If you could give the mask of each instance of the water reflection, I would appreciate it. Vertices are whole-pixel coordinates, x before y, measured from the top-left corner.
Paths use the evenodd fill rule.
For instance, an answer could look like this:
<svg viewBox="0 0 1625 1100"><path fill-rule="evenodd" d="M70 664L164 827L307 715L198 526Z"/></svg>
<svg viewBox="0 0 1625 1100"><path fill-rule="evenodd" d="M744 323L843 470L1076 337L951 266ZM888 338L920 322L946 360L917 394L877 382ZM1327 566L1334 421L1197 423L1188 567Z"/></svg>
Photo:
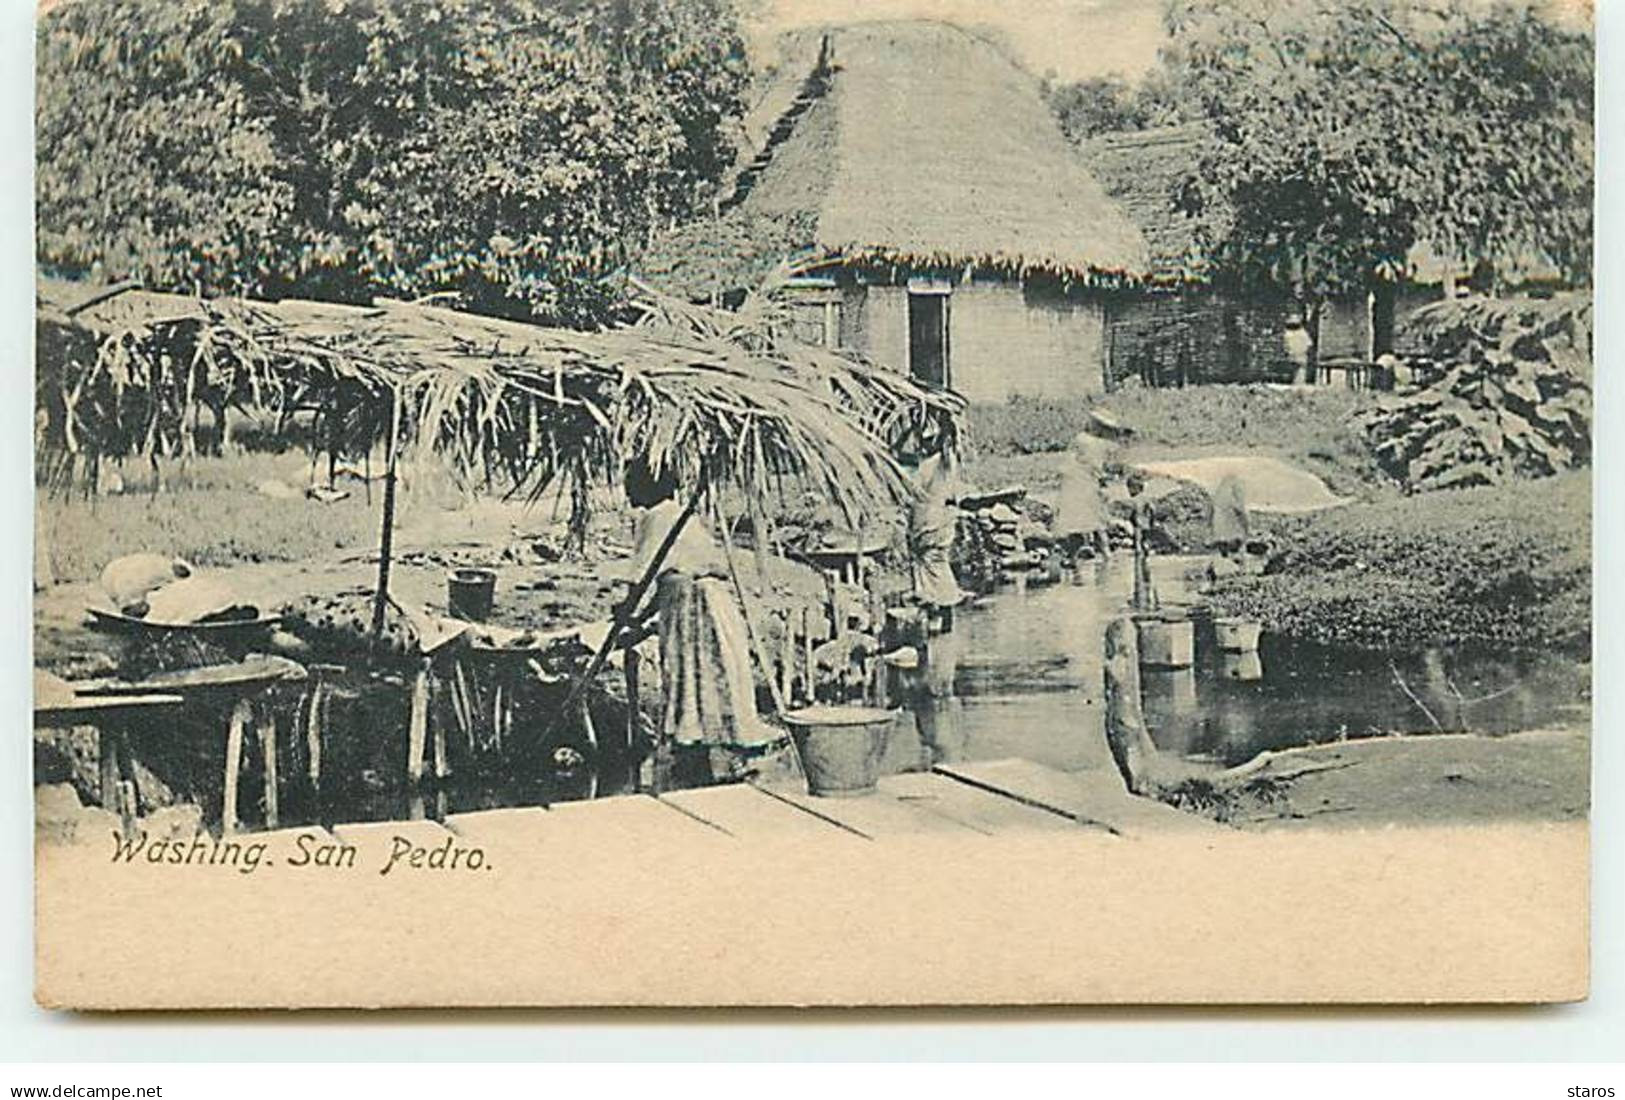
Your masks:
<svg viewBox="0 0 1625 1100"><path fill-rule="evenodd" d="M1263 663L1259 651L1237 652L1221 651L1215 664L1216 677L1233 681L1255 681L1263 678Z"/></svg>
<svg viewBox="0 0 1625 1100"><path fill-rule="evenodd" d="M1589 718L1589 666L1561 653L1462 649L1414 654L1373 653L1263 637L1258 652L1220 652L1211 619L1195 615L1196 665L1176 670L1141 669L1142 706L1151 738L1163 751L1236 763L1267 749L1391 732L1466 729L1494 734ZM1113 768L1104 734L1102 649L1106 622L1127 610L1133 584L1132 563L1122 555L1103 567L1089 566L1087 584L1041 584L1004 590L959 612L953 631L926 639L917 669L897 671L891 702L903 709L882 767L889 772L917 771L958 761L1021 758L1067 770ZM637 790L639 758L606 755L571 770L513 765L461 772L428 796L407 796L391 783L333 791L352 821L359 803L364 817L432 817L499 806L538 805ZM1154 582L1165 603L1194 603L1187 576L1201 571L1191 559L1154 559ZM387 775L399 769L399 744L376 737L381 756L363 774ZM357 713L357 729L387 726Z"/></svg>
<svg viewBox="0 0 1625 1100"><path fill-rule="evenodd" d="M1178 669L1142 669L1140 675L1143 712L1146 723L1159 749L1183 754L1195 751L1202 734L1201 712L1198 702L1196 671L1192 666Z"/></svg>
<svg viewBox="0 0 1625 1100"><path fill-rule="evenodd" d="M1210 620L1196 618L1197 658L1194 668L1141 671L1143 707L1151 736L1164 751L1238 762L1266 749L1382 733L1464 729L1496 735L1588 716L1589 665L1558 652L1500 652L1474 647L1415 654L1371 652L1293 642L1265 635L1256 652L1219 652ZM1021 757L1065 769L1110 767L1103 734L1101 651L1106 620L1125 611L1133 585L1128 561L1113 561L1090 584L1037 586L1000 591L959 614L952 646L939 646L932 691L912 696L892 765L900 770L952 760ZM1155 583L1167 602L1195 602L1187 577L1200 572L1192 559L1154 559ZM940 686L951 679L952 693L944 697Z"/></svg>

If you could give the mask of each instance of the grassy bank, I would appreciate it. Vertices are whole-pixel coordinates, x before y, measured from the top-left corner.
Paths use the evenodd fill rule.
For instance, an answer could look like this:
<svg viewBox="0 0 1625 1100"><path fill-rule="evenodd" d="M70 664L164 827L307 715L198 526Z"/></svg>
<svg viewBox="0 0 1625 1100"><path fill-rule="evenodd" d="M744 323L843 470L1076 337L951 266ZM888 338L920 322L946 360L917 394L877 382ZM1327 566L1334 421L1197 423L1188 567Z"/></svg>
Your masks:
<svg viewBox="0 0 1625 1100"><path fill-rule="evenodd" d="M1329 643L1408 649L1477 642L1503 645L1585 647L1590 635L1590 475L1584 470L1547 479L1378 501L1276 522L1272 529L1278 548L1265 577L1228 579L1216 590L1216 600L1226 611L1260 619L1271 632Z"/></svg>
<svg viewBox="0 0 1625 1100"><path fill-rule="evenodd" d="M1067 449L1094 406L1105 410L1135 432L1124 457L1133 462L1204 453L1269 453L1290 460L1321 476L1340 495L1356 494L1383 480L1366 444L1349 424L1349 417L1374 399L1367 393L1338 386L1292 389L1251 384L1196 386L1180 389L1128 388L1096 398L1058 399L1016 398L1004 404L972 406L969 413L969 476L982 486L1021 483L1039 491L1052 487L1058 476L1052 456Z"/></svg>
<svg viewBox="0 0 1625 1100"><path fill-rule="evenodd" d="M147 551L182 556L200 566L219 567L251 562L308 560L375 546L378 536L377 489L370 506L362 488L354 485L350 498L327 505L303 498L279 499L261 493L256 486L271 481L302 489L308 478L308 461L291 455L245 454L224 458L197 458L185 468L167 472L163 492L152 492L146 469L126 473L125 492L96 498L42 499L37 514L48 544L55 580L63 583L94 579L108 562L124 554Z"/></svg>

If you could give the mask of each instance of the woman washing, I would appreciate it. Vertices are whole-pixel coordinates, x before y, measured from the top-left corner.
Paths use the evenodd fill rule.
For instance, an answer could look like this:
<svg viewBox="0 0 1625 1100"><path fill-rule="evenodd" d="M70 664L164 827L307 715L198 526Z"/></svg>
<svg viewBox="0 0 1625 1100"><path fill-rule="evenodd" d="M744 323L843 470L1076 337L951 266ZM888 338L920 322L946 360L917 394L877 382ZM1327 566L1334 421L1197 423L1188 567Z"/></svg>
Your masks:
<svg viewBox="0 0 1625 1100"><path fill-rule="evenodd" d="M655 560L674 526L683 523L654 580L654 609L657 615L663 699L660 729L661 740L697 764L702 755L713 779L737 770L740 757L773 744L779 737L757 714L747 626L727 577L727 560L699 517L688 516L679 496L676 476L670 469L655 475L644 463L634 463L625 472L625 489L630 503L640 510L637 523L632 578L641 578Z"/></svg>
<svg viewBox="0 0 1625 1100"><path fill-rule="evenodd" d="M958 501L960 490L958 463L949 444L943 443L918 463L912 474L917 493L911 502L908 517L908 536L914 597L927 613L938 617L944 630L951 628L953 609L966 597L953 572L951 557L957 530Z"/></svg>
<svg viewBox="0 0 1625 1100"><path fill-rule="evenodd" d="M1068 459L1062 463L1061 484L1056 507L1055 531L1066 568L1075 570L1087 555L1103 563L1109 559L1108 516L1102 490L1106 462L1112 449L1109 441L1085 429L1074 437Z"/></svg>

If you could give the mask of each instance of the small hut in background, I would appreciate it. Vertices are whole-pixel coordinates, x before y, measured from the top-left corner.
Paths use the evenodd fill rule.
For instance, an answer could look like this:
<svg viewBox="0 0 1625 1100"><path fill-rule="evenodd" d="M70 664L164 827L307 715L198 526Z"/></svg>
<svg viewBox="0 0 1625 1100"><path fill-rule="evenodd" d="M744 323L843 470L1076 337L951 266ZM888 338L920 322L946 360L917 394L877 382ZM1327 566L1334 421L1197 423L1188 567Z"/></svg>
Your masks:
<svg viewBox="0 0 1625 1100"><path fill-rule="evenodd" d="M657 283L690 299L726 302L788 261L797 275L779 293L795 307L802 336L811 342L853 349L931 386L950 387L971 402L1002 402L1014 395L1076 397L1107 388L1112 298L1147 272L1147 250L1141 233L1089 173L1045 106L1036 80L987 41L961 28L932 22L895 22L799 33L784 40L780 63L746 124L755 133L730 195L712 219L685 228L654 247L642 268Z"/></svg>
<svg viewBox="0 0 1625 1100"><path fill-rule="evenodd" d="M1109 376L1113 385L1131 376L1148 385L1181 385L1208 382L1253 381L1291 377L1295 366L1282 341L1285 322L1294 305L1288 297L1246 299L1214 289L1193 276L1200 259L1194 221L1176 207L1176 191L1196 162L1203 133L1198 123L1098 135L1084 147L1085 161L1115 202L1134 220L1148 244L1152 277L1145 286L1124 294L1113 311L1109 336Z"/></svg>

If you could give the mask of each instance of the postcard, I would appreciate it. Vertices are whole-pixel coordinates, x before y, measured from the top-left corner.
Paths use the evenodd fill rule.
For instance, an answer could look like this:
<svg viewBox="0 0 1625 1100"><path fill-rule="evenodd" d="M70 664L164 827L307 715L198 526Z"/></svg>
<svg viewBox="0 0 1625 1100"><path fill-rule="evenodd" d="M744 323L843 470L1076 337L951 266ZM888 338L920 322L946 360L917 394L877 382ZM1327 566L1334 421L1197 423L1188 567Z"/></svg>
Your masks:
<svg viewBox="0 0 1625 1100"><path fill-rule="evenodd" d="M766 0L58 1L38 13L34 657L37 999L53 1008L1551 1002L1587 996L1591 689L1593 38L1589 7L1398 0L1023 4Z"/></svg>

